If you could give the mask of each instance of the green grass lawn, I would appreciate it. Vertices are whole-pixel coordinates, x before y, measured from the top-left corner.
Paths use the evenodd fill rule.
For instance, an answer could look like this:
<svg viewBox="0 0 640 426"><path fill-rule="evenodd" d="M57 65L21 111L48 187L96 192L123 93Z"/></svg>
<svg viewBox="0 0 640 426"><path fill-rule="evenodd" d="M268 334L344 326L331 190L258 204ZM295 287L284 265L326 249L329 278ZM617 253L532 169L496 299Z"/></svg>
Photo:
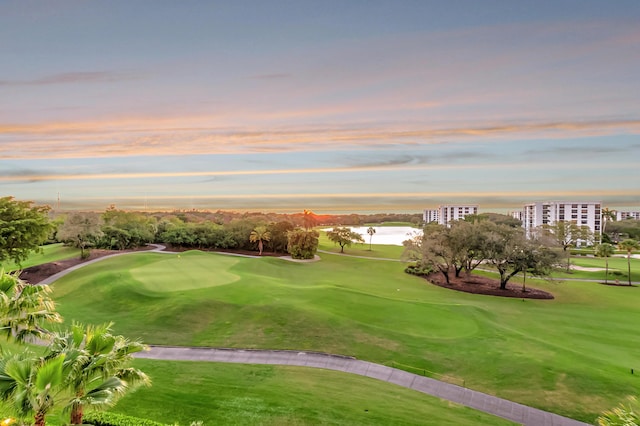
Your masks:
<svg viewBox="0 0 640 426"><path fill-rule="evenodd" d="M136 360L135 366L150 374L154 383L152 387L139 390L119 402L114 411L171 424L175 422L186 425L195 420L203 421L204 425L346 425L507 425L513 423L458 405L391 384L363 377L326 370L298 367L188 362L170 362L150 360Z"/></svg>
<svg viewBox="0 0 640 426"><path fill-rule="evenodd" d="M609 280L614 282L617 277L622 283L628 280L628 265L626 257L608 257L609 271ZM599 268L605 269L605 258L574 256L571 259L571 263L582 267ZM605 280L605 271L594 272L573 270L570 274L560 274L561 277L599 279ZM640 259L630 258L631 270L631 281L640 281Z"/></svg>
<svg viewBox="0 0 640 426"><path fill-rule="evenodd" d="M3 267L7 271L11 271L60 260L71 258L76 256L80 257L80 250L76 248L64 246L61 242L57 244L46 245L42 247L43 251L40 253L34 253L20 265L20 266L12 262L3 263L0 267Z"/></svg>
<svg viewBox="0 0 640 426"><path fill-rule="evenodd" d="M554 293L557 299L541 301L500 298L460 293L427 284L423 279L403 274L404 264L322 254L320 263L297 264L274 258L248 259L193 251L175 255L140 253L109 259L76 271L56 282L54 296L67 323L74 319L96 323L114 320L116 332L157 344L313 350L349 355L379 363L396 363L465 381L468 387L568 416L592 422L601 411L638 392L640 375L630 375L630 367L640 371L640 287L611 287L582 282L547 283L528 280L528 284ZM164 273L145 274L145 268L157 268Z"/></svg>
<svg viewBox="0 0 640 426"><path fill-rule="evenodd" d="M175 362L137 359L133 365L143 370L152 378L153 387L140 389L124 397L111 411L171 424L188 425L197 419L207 425L277 425L286 424L303 425L332 424L403 425L440 425L444 424L467 425L508 425L513 423L466 407L373 379L321 369L295 367L189 362ZM68 413L57 410L47 416L47 425L68 425ZM3 352L21 353L25 347L0 338L0 346ZM0 420L9 417L13 414L9 407L0 403ZM29 346L35 352L42 352L45 348Z"/></svg>
<svg viewBox="0 0 640 426"><path fill-rule="evenodd" d="M344 254L355 256L360 256L378 258L383 258L400 259L404 249L402 246L373 244L371 246L371 250L369 250L369 239L368 235L363 236L367 242L354 244L349 247L344 247ZM319 246L320 250L328 251L334 253L340 253L340 246L330 241L327 237L325 231L320 231ZM372 240L375 241L375 234Z"/></svg>

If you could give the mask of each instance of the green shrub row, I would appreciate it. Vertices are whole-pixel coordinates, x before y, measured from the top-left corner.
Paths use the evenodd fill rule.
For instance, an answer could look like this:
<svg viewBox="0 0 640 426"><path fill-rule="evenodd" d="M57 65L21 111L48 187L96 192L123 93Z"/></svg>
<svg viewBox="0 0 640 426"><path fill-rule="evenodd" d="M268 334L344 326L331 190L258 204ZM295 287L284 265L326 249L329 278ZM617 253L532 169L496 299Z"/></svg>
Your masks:
<svg viewBox="0 0 640 426"><path fill-rule="evenodd" d="M147 419L139 418L116 413L104 412L89 412L84 415L83 420L85 424L91 424L95 426L169 426L164 424Z"/></svg>

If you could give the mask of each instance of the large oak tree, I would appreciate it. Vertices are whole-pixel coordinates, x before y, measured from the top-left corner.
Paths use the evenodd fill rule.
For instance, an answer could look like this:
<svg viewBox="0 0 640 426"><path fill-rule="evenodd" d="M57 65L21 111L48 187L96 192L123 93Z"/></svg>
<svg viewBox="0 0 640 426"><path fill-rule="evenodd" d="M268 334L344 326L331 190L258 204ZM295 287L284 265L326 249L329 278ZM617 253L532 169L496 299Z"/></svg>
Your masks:
<svg viewBox="0 0 640 426"><path fill-rule="evenodd" d="M49 206L35 206L31 201L19 201L11 197L1 197L0 202L0 264L8 259L19 264L28 257L31 252L39 250L40 246L47 240L54 227L48 218Z"/></svg>

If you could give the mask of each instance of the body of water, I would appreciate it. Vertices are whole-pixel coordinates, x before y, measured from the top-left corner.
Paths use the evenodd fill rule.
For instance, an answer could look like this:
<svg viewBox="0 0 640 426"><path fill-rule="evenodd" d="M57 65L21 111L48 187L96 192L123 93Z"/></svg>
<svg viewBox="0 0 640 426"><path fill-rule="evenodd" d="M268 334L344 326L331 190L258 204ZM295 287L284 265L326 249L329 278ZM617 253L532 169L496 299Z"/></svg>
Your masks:
<svg viewBox="0 0 640 426"><path fill-rule="evenodd" d="M422 230L410 227L380 227L372 226L376 231L371 240L372 244L381 244L402 246L403 241L407 240L412 238L415 233L422 235ZM366 243L369 244L369 236L367 233L368 227L350 227L351 230L362 235Z"/></svg>

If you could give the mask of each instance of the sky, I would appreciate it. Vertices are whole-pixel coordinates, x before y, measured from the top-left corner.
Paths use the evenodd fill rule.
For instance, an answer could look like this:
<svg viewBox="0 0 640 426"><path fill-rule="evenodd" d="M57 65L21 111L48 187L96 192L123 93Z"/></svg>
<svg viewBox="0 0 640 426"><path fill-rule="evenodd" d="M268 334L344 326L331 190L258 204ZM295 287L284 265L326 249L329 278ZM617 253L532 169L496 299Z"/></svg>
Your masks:
<svg viewBox="0 0 640 426"><path fill-rule="evenodd" d="M193 209L295 212L310 209L319 213L417 212L443 204L479 204L479 211L509 211L531 202L560 200L601 201L604 206L625 210L640 210L640 0L539 0L485 0L161 1L60 1L0 0L0 194L65 210L103 210L113 203L120 209L147 210Z"/></svg>

